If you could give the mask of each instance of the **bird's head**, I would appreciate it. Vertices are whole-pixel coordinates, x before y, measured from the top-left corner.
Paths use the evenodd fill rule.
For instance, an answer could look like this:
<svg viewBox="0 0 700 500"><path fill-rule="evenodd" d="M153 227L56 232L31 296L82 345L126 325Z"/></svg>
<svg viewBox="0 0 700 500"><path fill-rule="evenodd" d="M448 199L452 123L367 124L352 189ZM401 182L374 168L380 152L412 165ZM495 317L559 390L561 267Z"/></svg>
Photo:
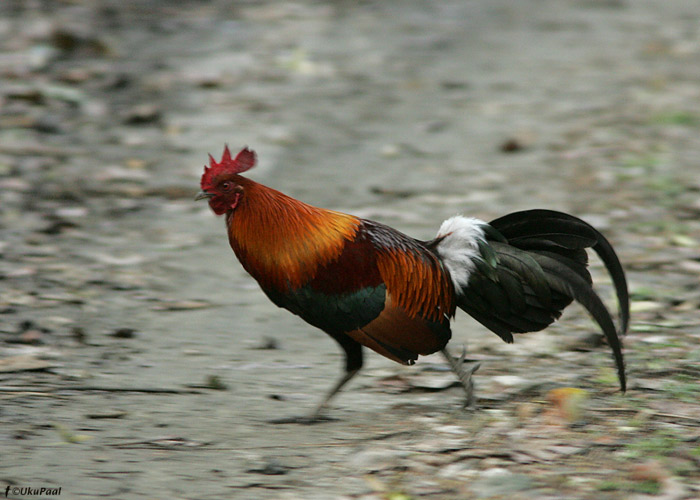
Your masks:
<svg viewBox="0 0 700 500"><path fill-rule="evenodd" d="M201 179L201 191L196 195L195 200L208 199L210 207L218 216L235 209L244 193L243 178L239 174L246 171L255 166L256 160L255 152L245 147L233 159L227 145L220 162L216 162L213 157L209 154L210 165L204 167L204 172Z"/></svg>

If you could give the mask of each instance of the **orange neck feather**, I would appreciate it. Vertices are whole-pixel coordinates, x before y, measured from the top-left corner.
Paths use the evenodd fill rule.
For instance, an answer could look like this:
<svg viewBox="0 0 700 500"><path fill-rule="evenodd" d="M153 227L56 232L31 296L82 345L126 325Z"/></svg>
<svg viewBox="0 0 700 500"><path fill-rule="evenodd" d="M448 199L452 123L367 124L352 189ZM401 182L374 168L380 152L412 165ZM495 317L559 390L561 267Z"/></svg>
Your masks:
<svg viewBox="0 0 700 500"><path fill-rule="evenodd" d="M280 192L240 176L237 180L245 190L239 205L226 216L230 244L243 266L263 287L281 290L298 288L314 277L317 269L340 255L346 242L354 237L361 222L356 217L329 210L317 208L294 199Z"/></svg>

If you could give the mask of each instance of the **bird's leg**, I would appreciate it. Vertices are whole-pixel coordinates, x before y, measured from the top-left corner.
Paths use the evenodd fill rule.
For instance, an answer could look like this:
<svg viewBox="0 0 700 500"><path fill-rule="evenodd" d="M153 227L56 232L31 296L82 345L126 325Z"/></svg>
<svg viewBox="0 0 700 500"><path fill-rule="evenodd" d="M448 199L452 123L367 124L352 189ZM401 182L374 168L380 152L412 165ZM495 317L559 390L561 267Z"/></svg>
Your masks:
<svg viewBox="0 0 700 500"><path fill-rule="evenodd" d="M362 346L346 335L341 336L334 337L345 351L345 372L342 377L338 380L311 414L306 416L286 418L271 420L271 423L292 423L311 424L332 419L324 416L322 416L327 404L360 370L363 364L363 357Z"/></svg>
<svg viewBox="0 0 700 500"><path fill-rule="evenodd" d="M344 373L344 374L337 382L318 405L314 411L307 417L311 420L323 420L322 414L327 404L340 390L344 385L348 382L361 370L358 368Z"/></svg>
<svg viewBox="0 0 700 500"><path fill-rule="evenodd" d="M464 404L464 408L473 408L475 400L474 395L474 385L472 379L472 374L476 372L480 367L480 363L476 362L471 365L466 371L463 366L466 356L466 347L463 347L463 352L459 359L454 358L445 346L441 351L450 366L452 370L457 376L466 394L466 399Z"/></svg>
<svg viewBox="0 0 700 500"><path fill-rule="evenodd" d="M317 406L314 411L307 416L289 417L271 420L270 423L281 424L290 423L309 424L318 423L323 421L332 420L332 418L323 416L323 411L328 403L340 390L344 385L348 382L361 370L358 368L351 371L347 371L337 382Z"/></svg>

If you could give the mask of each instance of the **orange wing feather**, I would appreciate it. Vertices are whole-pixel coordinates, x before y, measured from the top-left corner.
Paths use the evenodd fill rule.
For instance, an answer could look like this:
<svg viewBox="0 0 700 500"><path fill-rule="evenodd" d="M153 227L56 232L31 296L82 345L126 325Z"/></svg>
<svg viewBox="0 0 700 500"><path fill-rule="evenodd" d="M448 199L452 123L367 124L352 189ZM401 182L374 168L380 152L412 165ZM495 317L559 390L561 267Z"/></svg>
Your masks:
<svg viewBox="0 0 700 500"><path fill-rule="evenodd" d="M390 249L381 252L378 258L378 267L387 287L388 293L394 297L397 306L403 308L410 317L420 317L435 322L442 322L454 316L455 311L453 287L437 258L426 250L420 253L398 249Z"/></svg>
<svg viewBox="0 0 700 500"><path fill-rule="evenodd" d="M378 317L366 325L346 334L358 342L393 360L406 364L412 364L418 356L434 353L445 346L451 335L449 323L455 312L454 287L436 256L419 242L383 225L368 221L363 221L366 229L372 234L376 250L377 268L386 287L385 307Z"/></svg>

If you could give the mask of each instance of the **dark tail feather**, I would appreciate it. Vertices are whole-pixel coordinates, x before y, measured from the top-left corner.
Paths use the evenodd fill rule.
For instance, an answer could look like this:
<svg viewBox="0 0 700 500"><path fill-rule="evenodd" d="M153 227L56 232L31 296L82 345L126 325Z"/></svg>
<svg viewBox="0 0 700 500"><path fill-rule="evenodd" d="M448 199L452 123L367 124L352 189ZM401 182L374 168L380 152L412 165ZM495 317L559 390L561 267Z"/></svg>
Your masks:
<svg viewBox="0 0 700 500"><path fill-rule="evenodd" d="M490 225L499 231L508 241L511 245L527 250L529 246L536 246L544 241L560 245L563 239L574 238L569 243L577 240L581 244L578 248L591 247L599 256L611 276L616 292L619 310L619 323L618 333L624 336L628 331L630 315L629 306L629 295L624 271L617 255L609 241L597 230L593 226L578 218L562 212L540 209L512 213L491 221ZM569 245L562 246L571 249Z"/></svg>
<svg viewBox="0 0 700 500"><path fill-rule="evenodd" d="M513 342L512 334L542 330L558 318L565 307L575 300L582 304L601 328L612 350L622 391L626 391L626 380L620 335L625 335L629 322L629 298L624 271L612 247L605 237L584 221L564 213L546 210L532 210L513 213L492 221L486 233L487 242L498 258L495 265L482 260L470 277L469 284L458 294L457 305L508 342ZM618 299L620 323L617 333L610 313L592 287L592 281L587 269L586 248L593 248L600 257L612 278ZM482 270L484 266L490 267L488 274Z"/></svg>
<svg viewBox="0 0 700 500"><path fill-rule="evenodd" d="M607 239L601 234L596 231L598 238L597 244L593 248L601 259L610 274L613 281L618 299L619 315L619 334L625 336L629 328L630 312L630 306L628 289L624 271L615 251Z"/></svg>
<svg viewBox="0 0 700 500"><path fill-rule="evenodd" d="M617 369L621 390L626 392L626 376L621 343L610 314L606 307L592 287L575 272L555 260L545 256L537 256L536 258L547 275L548 281L554 290L572 297L585 307L601 328L612 350Z"/></svg>

